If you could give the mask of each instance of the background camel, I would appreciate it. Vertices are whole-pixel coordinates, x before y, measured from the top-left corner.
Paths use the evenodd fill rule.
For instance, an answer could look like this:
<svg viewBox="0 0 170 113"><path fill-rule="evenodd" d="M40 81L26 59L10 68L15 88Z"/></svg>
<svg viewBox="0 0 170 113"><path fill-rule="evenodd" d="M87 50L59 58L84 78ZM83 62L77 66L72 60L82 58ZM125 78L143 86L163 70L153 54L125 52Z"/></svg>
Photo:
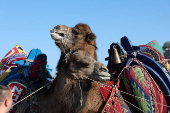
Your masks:
<svg viewBox="0 0 170 113"><path fill-rule="evenodd" d="M88 25L84 24L79 24L72 28L61 25L56 26L51 32L52 37L55 41L56 45L60 48L61 52L61 56L59 62L57 66L57 72L58 70L57 76L49 90L44 90L40 92L39 97L39 104L41 113L48 113L46 112L53 113L74 113L78 112L82 113L97 112L101 112L105 104L100 93L99 86L100 85L95 82L91 80L101 81L105 81L110 79L110 75L106 67L102 64L96 61L97 60L96 51L96 43L95 41L96 37L91 31ZM82 100L82 105L80 104Z"/></svg>

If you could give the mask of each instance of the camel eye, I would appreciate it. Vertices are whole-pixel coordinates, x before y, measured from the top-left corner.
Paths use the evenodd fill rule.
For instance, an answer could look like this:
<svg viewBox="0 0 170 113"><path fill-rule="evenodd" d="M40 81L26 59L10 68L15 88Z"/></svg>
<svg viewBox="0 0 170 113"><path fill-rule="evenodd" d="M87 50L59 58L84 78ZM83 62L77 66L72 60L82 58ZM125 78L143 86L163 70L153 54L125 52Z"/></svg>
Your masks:
<svg viewBox="0 0 170 113"><path fill-rule="evenodd" d="M64 33L59 33L58 32L59 36L64 37Z"/></svg>
<svg viewBox="0 0 170 113"><path fill-rule="evenodd" d="M78 35L78 32L75 31L74 34L77 35Z"/></svg>
<svg viewBox="0 0 170 113"><path fill-rule="evenodd" d="M76 35L80 34L75 30L73 30L73 33Z"/></svg>

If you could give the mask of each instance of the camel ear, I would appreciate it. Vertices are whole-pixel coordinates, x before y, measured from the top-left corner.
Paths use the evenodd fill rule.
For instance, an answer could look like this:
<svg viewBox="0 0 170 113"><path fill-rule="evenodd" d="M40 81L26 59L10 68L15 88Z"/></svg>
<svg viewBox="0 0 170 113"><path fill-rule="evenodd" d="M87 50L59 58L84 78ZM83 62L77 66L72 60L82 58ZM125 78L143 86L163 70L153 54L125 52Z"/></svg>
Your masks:
<svg viewBox="0 0 170 113"><path fill-rule="evenodd" d="M91 33L86 36L86 41L89 43L95 40L96 39L96 35L93 33Z"/></svg>

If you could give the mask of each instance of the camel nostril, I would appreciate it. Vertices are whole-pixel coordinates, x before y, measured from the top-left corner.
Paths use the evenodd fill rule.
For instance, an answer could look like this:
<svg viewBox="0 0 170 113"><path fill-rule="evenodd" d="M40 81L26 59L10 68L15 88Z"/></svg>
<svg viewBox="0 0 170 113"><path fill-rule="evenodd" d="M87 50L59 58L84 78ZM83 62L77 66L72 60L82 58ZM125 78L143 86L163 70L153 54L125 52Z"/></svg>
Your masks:
<svg viewBox="0 0 170 113"><path fill-rule="evenodd" d="M59 33L58 32L59 36L64 37L65 34L63 33Z"/></svg>
<svg viewBox="0 0 170 113"><path fill-rule="evenodd" d="M105 72L109 71L105 68L101 68L101 71Z"/></svg>

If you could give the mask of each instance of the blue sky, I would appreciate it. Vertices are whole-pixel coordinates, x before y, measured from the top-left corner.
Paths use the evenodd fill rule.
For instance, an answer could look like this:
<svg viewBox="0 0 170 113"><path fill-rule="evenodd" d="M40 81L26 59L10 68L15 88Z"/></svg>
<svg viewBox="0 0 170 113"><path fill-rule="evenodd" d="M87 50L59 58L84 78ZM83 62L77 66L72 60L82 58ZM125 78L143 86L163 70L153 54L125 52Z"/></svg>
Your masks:
<svg viewBox="0 0 170 113"><path fill-rule="evenodd" d="M59 59L60 54L60 50L56 46L51 38L50 33L50 29L59 24L68 25L66 26L73 27L79 23L84 23L89 25L94 33L97 35L97 40L96 40L98 48L97 53L99 61L106 65L108 63L104 60L108 55L107 51L109 47L112 42L120 42L120 38L124 36L128 37L134 45L139 45L146 44L153 40L157 40L162 47L165 41L170 41L170 0L26 0L0 0L0 52L0 59L2 59L6 53L16 45L18 44L29 54L30 50L34 48L39 48L47 55L47 59L50 66L53 70L52 75L54 75L56 71L55 68Z"/></svg>

